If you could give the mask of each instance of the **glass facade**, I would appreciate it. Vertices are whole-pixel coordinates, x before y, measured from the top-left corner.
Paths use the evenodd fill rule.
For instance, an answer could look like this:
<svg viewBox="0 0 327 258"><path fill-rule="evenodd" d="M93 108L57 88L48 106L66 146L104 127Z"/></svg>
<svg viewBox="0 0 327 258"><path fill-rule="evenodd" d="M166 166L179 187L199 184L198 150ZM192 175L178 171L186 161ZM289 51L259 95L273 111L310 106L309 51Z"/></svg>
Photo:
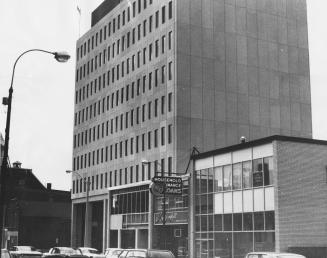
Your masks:
<svg viewBox="0 0 327 258"><path fill-rule="evenodd" d="M134 187L136 188L125 189L123 190L113 191L112 196L111 205L111 214L120 214L141 213L148 212L148 208L149 192L148 187Z"/></svg>
<svg viewBox="0 0 327 258"><path fill-rule="evenodd" d="M253 251L273 251L275 248L275 224L273 175L274 171L272 157L266 157L264 158L256 159L239 162L196 171L195 190L195 232L196 257L207 258L221 257L220 258L244 257L246 253Z"/></svg>

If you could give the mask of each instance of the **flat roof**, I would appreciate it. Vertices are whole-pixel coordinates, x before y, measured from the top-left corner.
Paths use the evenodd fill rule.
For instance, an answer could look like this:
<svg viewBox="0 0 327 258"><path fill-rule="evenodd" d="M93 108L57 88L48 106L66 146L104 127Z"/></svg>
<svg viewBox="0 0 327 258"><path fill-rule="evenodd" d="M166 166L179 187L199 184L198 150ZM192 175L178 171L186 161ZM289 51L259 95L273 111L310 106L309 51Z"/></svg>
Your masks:
<svg viewBox="0 0 327 258"><path fill-rule="evenodd" d="M95 25L104 17L116 7L122 0L105 0L92 12L91 17L91 27L93 27Z"/></svg>
<svg viewBox="0 0 327 258"><path fill-rule="evenodd" d="M322 145L327 145L327 141L323 140L319 140L310 138L295 137L291 136L275 135L271 135L273 136L270 136L254 140L225 147L205 152L193 155L191 157L192 160L196 160L209 157L212 156L225 153L248 148L258 146L269 143L275 141L287 141L300 143L304 143Z"/></svg>

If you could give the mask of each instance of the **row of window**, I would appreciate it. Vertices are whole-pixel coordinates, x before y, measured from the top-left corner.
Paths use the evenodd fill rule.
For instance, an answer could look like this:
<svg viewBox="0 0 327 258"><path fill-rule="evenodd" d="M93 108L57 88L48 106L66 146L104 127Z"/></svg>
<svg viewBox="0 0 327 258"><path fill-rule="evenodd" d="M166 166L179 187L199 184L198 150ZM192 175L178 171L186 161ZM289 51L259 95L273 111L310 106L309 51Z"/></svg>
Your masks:
<svg viewBox="0 0 327 258"><path fill-rule="evenodd" d="M146 190L130 192L127 193L115 194L112 197L111 206L112 204L111 210L111 214L124 214L137 213L148 212L149 206L149 191L147 188Z"/></svg>
<svg viewBox="0 0 327 258"><path fill-rule="evenodd" d="M131 128L135 125L139 125L141 121L143 123L147 120L145 119L151 120L153 116L154 118L158 117L159 113L159 104L160 98L155 98L154 102L150 101L146 104L144 104L140 107L138 107L113 118L102 123L85 130L85 131L74 134L74 139L73 144L74 148L86 145L90 143L108 136L114 134L125 129ZM160 106L161 111L161 115L165 115L166 105L166 97L162 95ZM168 95L168 112L172 111L171 105L172 99L171 101L172 95L170 92Z"/></svg>
<svg viewBox="0 0 327 258"><path fill-rule="evenodd" d="M156 159L153 163L153 170L151 165L143 166L145 165L138 165L127 167L123 169L116 170L95 175L82 178L78 178L73 180L72 191L73 194L81 193L87 191L87 182L90 182L90 186L89 190L92 191L102 189L109 187L142 181L149 180L154 176L155 171L158 171L159 164ZM171 175L172 169L172 157L168 157L167 161L168 169L168 175ZM165 160L163 157L160 161L160 168L165 168Z"/></svg>
<svg viewBox="0 0 327 258"><path fill-rule="evenodd" d="M159 132L160 134L160 145L163 146L166 144L166 127L164 126L160 128L160 133L159 129L138 135L125 140L118 143L112 144L103 148L99 149L77 156L73 158L73 169L77 170L93 166L116 159L121 158L124 156L132 155L141 151L144 151L159 147ZM168 144L172 144L172 125L168 125L168 140L167 138Z"/></svg>
<svg viewBox="0 0 327 258"><path fill-rule="evenodd" d="M274 181L273 180L273 161L272 157L267 157L265 158L261 158L223 166L197 171L196 190L197 194L201 194L213 192L228 191L233 190L248 189L254 187L259 187L264 186L273 185Z"/></svg>
<svg viewBox="0 0 327 258"><path fill-rule="evenodd" d="M108 35L108 38L121 28L131 20L131 11L129 5L126 10L125 10L120 14L118 14L116 18L114 18L107 24L97 32L90 38L82 44L81 44L80 48L77 48L77 53L76 55L78 60L84 56L96 47L100 44L102 43L102 39L105 41ZM166 6L161 6L161 23L164 24L166 20ZM168 5L168 19L172 19L172 1L170 1ZM157 10L155 14L155 25L157 29L159 26L159 10ZM136 12L136 2L133 2L132 7L132 15L134 19ZM152 22L153 18L152 14L149 18L149 31L152 32ZM138 13L142 12L141 11L141 0L138 0ZM142 0L144 1L143 6L145 11L147 5L147 0ZM149 4L152 4L152 0L150 0ZM122 22L122 27L121 25Z"/></svg>
<svg viewBox="0 0 327 258"><path fill-rule="evenodd" d="M275 230L275 215L274 211L267 211L265 212L254 212L244 213L224 214L220 214L204 215L196 216L196 231L250 231Z"/></svg>
<svg viewBox="0 0 327 258"><path fill-rule="evenodd" d="M127 84L126 87L126 102L129 98L129 89L131 90L130 95L131 93L131 99L133 99L135 94L139 97L141 90L141 86L144 94L148 84L148 89L151 90L153 86L157 87L161 81L162 85L166 80L166 67L164 64L159 71L159 68L155 69L147 74L141 76L131 83L131 85ZM101 76L100 76L92 81L75 92L75 104L77 104L85 100L86 100L94 94L101 91L101 89L105 87L106 74L105 73ZM124 86L121 90L121 97L117 92L116 101L116 107L119 103L119 97L120 99L120 103L124 103ZM172 62L168 62L168 81L172 80L173 72ZM107 74L107 79L110 78L110 70ZM112 107L114 107L114 103L111 103ZM101 87L101 81L104 84ZM112 98L112 102L116 100ZM109 105L106 107L109 108Z"/></svg>
<svg viewBox="0 0 327 258"><path fill-rule="evenodd" d="M152 88L152 71L148 75L148 78L145 74L140 78L130 84L127 85L101 99L95 102L89 106L84 108L80 110L74 114L74 126L79 125L86 121L90 120L100 114L115 108L124 103L134 99L134 97L140 96L141 94L145 94L147 87L150 91ZM163 65L161 71L161 83L165 83L165 65ZM171 110L172 106L172 95L170 92L168 95L168 109ZM158 85L158 68L154 71L155 77L154 84L156 88ZM172 76L170 72L169 73L168 79L171 80ZM172 63L170 61L169 66L169 70L171 70ZM88 94L88 85L86 88L87 96ZM141 78L142 80L142 86L141 83Z"/></svg>
<svg viewBox="0 0 327 258"><path fill-rule="evenodd" d="M141 67L141 64L144 65L159 57L159 53L165 54L166 50L172 50L172 30L168 34L168 45L166 42L167 35L165 34L161 36L161 40L157 39L152 43L147 46L131 55L121 62L121 64L112 65L110 77L110 69L108 70L107 75L107 85L110 85L110 78L112 83L114 83L116 78L117 81L130 73ZM114 57L115 51L115 42L113 45L106 48L101 52L93 58L82 65L76 70L76 82L83 79L98 68L105 64L106 60L110 61L110 56ZM104 88L106 83L105 78L105 72L102 76L103 78L102 83ZM101 76L99 76L99 90L101 90ZM117 48L117 54L119 54L119 48ZM117 43L121 42L118 39Z"/></svg>

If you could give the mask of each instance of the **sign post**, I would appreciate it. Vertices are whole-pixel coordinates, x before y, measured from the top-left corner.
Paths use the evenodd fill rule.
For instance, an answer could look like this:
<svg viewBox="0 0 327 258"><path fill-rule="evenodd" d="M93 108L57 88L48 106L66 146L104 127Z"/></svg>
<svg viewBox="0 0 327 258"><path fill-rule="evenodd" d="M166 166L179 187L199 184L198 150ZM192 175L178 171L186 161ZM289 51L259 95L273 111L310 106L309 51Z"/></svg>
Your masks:
<svg viewBox="0 0 327 258"><path fill-rule="evenodd" d="M181 178L179 177L170 177L160 176L156 176L152 178L152 183L150 186L150 190L154 192L151 192L156 195L161 195L165 194L172 195L181 195L182 193L182 189L183 183Z"/></svg>
<svg viewBox="0 0 327 258"><path fill-rule="evenodd" d="M183 183L181 178L179 177L170 177L160 176L156 176L152 178L152 182L150 185L150 189L151 193L157 196L159 196L163 195L163 206L162 219L163 223L161 224L165 225L166 223L166 194L171 195L182 195L182 189Z"/></svg>

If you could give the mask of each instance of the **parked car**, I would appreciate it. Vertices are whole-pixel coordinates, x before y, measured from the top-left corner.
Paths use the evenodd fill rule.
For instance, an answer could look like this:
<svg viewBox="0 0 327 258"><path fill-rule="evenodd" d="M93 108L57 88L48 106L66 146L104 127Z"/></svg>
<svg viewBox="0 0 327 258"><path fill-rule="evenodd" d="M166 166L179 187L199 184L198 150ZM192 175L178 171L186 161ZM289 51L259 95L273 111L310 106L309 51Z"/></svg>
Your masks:
<svg viewBox="0 0 327 258"><path fill-rule="evenodd" d="M171 251L167 250L163 250L147 249L125 249L119 257L120 258L163 258L175 258L175 257Z"/></svg>
<svg viewBox="0 0 327 258"><path fill-rule="evenodd" d="M7 249L1 249L1 258L11 258L11 255Z"/></svg>
<svg viewBox="0 0 327 258"><path fill-rule="evenodd" d="M12 257L13 258L40 258L42 257L42 253L32 246L14 246L10 248L10 253Z"/></svg>
<svg viewBox="0 0 327 258"><path fill-rule="evenodd" d="M291 253L287 253L269 252L251 252L246 255L245 258L306 258L305 256L298 254Z"/></svg>
<svg viewBox="0 0 327 258"><path fill-rule="evenodd" d="M82 254L82 253L80 250L69 247L54 247L50 249L48 253L44 253L43 256L43 258L63 258L61 257L68 258L90 258L87 256Z"/></svg>
<svg viewBox="0 0 327 258"><path fill-rule="evenodd" d="M10 252L17 251L29 252L32 251L37 251L37 249L33 246L13 246L10 248Z"/></svg>
<svg viewBox="0 0 327 258"><path fill-rule="evenodd" d="M106 249L104 254L106 258L118 258L123 251L123 249L117 248L108 248Z"/></svg>
<svg viewBox="0 0 327 258"><path fill-rule="evenodd" d="M94 248L86 247L79 247L78 250L80 250L82 254L88 256L90 258L105 258L105 255L98 250Z"/></svg>

